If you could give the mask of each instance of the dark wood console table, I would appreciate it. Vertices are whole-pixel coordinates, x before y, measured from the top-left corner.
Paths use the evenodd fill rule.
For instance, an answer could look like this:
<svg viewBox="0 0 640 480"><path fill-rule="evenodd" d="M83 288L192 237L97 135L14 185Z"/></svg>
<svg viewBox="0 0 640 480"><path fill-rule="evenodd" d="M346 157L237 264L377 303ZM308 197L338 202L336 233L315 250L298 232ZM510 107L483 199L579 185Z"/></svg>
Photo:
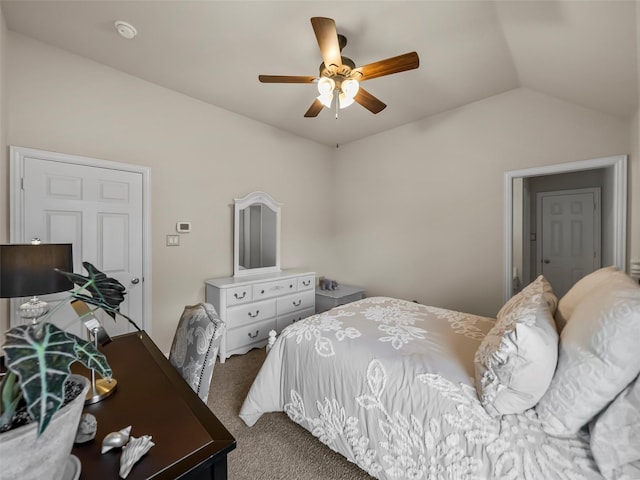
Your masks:
<svg viewBox="0 0 640 480"><path fill-rule="evenodd" d="M188 479L204 479L227 480L227 454L236 447L235 439L191 389L144 331L115 337L111 343L101 347L112 368L114 377L118 383L114 394L100 402L85 407L84 412L92 413L98 420L98 431L95 439L85 444L75 445L71 452L81 460L81 480L119 479L120 448L101 454L101 441L108 433L132 426L131 436L136 437L150 434L155 445L132 469L126 480L155 479L159 480ZM86 374L80 368L74 368L74 372Z"/></svg>

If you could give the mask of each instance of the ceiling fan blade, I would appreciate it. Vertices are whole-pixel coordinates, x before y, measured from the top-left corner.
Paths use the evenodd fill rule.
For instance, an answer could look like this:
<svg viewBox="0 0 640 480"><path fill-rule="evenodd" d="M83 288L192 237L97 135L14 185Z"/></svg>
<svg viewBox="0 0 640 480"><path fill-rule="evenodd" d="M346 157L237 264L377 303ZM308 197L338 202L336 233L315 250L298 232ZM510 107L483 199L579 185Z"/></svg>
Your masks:
<svg viewBox="0 0 640 480"><path fill-rule="evenodd" d="M315 100L304 115L304 117L311 118L311 117L315 117L319 114L323 107L323 104L316 98Z"/></svg>
<svg viewBox="0 0 640 480"><path fill-rule="evenodd" d="M384 103L361 87L360 87L357 94L355 95L354 100L361 105L373 113L376 114L383 110L387 106Z"/></svg>
<svg viewBox="0 0 640 480"><path fill-rule="evenodd" d="M295 76L273 75L259 75L258 80L263 83L313 83L318 78L313 76Z"/></svg>
<svg viewBox="0 0 640 480"><path fill-rule="evenodd" d="M322 17L312 17L311 22L315 33L325 66L331 70L331 65L335 65L336 70L342 67L341 55L337 32L334 19Z"/></svg>
<svg viewBox="0 0 640 480"><path fill-rule="evenodd" d="M355 70L362 73L361 81L368 80L374 78L418 68L419 66L419 58L417 52L412 52L379 61L356 68Z"/></svg>

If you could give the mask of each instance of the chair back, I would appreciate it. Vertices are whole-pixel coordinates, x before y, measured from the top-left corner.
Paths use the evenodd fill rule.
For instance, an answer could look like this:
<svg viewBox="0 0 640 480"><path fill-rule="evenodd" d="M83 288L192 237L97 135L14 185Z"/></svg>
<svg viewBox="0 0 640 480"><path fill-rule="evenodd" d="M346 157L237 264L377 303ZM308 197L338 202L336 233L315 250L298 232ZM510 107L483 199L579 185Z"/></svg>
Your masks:
<svg viewBox="0 0 640 480"><path fill-rule="evenodd" d="M225 328L224 322L220 319L214 307L207 303L198 303L200 304L185 307L177 326L169 356L169 361L178 371L185 380L204 402L208 400L209 389L217 355Z"/></svg>

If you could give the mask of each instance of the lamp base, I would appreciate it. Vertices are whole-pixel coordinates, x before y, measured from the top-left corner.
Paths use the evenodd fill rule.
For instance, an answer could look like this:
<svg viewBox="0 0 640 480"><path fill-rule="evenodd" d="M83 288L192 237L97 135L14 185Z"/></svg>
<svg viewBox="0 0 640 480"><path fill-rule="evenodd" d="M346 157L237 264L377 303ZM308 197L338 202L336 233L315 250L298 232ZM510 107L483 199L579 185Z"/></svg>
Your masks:
<svg viewBox="0 0 640 480"><path fill-rule="evenodd" d="M91 384L90 388L86 395L85 401L85 405L90 405L101 401L113 394L116 388L117 384L117 380L113 377L110 381L104 378L100 378Z"/></svg>
<svg viewBox="0 0 640 480"><path fill-rule="evenodd" d="M36 320L47 313L49 309L49 304L35 296L28 301L20 305L18 312L19 316L24 319L31 319L35 324Z"/></svg>

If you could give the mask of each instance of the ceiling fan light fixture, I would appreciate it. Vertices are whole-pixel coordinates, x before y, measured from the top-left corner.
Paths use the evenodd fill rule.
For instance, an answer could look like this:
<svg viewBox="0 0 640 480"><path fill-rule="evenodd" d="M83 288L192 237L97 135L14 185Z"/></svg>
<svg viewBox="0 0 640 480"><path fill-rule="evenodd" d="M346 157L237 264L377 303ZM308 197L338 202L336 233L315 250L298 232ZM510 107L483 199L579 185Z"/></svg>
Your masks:
<svg viewBox="0 0 640 480"><path fill-rule="evenodd" d="M340 109L343 109L348 107L354 103L354 98L348 96L344 93L340 93L339 98L339 103Z"/></svg>
<svg viewBox="0 0 640 480"><path fill-rule="evenodd" d="M317 99L321 102L324 107L330 108L332 103L333 98L333 94L331 90L330 92L326 94L322 94L317 97Z"/></svg>
<svg viewBox="0 0 640 480"><path fill-rule="evenodd" d="M323 77L319 79L317 86L320 96L325 96L331 94L335 88L335 81L331 78L327 77Z"/></svg>
<svg viewBox="0 0 640 480"><path fill-rule="evenodd" d="M353 100L358 92L359 88L359 82L354 79L347 79L342 82L341 87L342 93L349 99Z"/></svg>

